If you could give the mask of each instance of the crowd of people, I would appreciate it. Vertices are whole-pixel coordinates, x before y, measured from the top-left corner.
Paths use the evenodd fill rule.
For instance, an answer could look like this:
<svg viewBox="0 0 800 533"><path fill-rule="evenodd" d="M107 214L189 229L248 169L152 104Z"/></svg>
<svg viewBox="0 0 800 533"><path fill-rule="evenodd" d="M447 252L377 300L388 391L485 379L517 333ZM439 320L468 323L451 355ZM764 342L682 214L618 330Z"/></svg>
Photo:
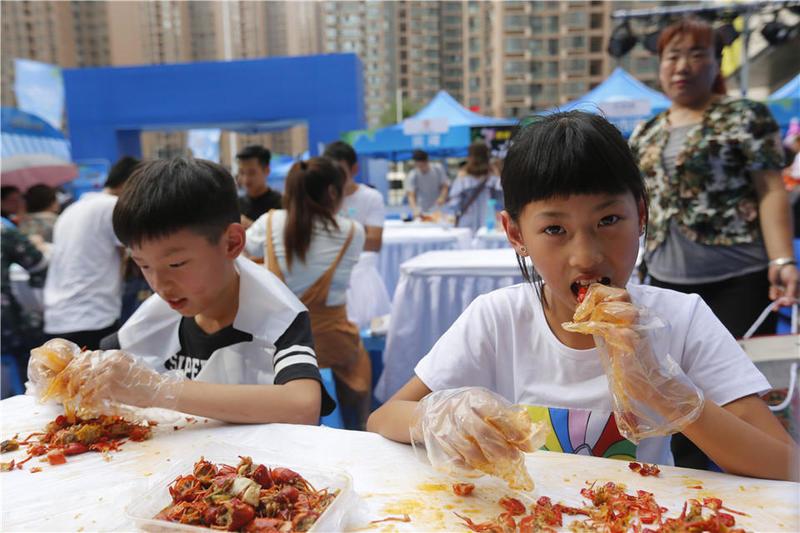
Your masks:
<svg viewBox="0 0 800 533"><path fill-rule="evenodd" d="M143 162L127 157L114 164L102 191L87 193L60 212L56 191L41 184L24 191L2 187L2 352L24 365L27 352L47 338L61 337L87 349L113 350L83 376L109 400L141 407L164 407L236 423L286 422L315 424L333 408L318 368L331 368L348 429L369 429L399 442L410 442L409 429L471 397L497 396L530 407L531 416L548 417L550 410L614 425L608 388L593 338L561 327L572 320L581 287L597 282L619 288L611 300L641 305L671 322L671 334L652 350L671 355L677 369L650 381L627 376L628 393L657 412L668 411L658 388L668 387L680 401L700 392L701 409L681 427L683 437L648 438L636 445L613 433L628 455L641 461L708 468L711 461L727 472L782 480L795 475L796 445L759 397L771 386L735 342L765 307L796 304L798 280L789 198L784 182L785 155L777 125L763 104L727 96L720 72L721 43L707 23L687 18L662 31L658 44L661 86L673 105L637 128L629 142L603 117L580 112L554 113L537 119L518 131L502 166L493 161L485 143L471 144L465 164L451 181L446 168L418 150L406 184L409 206L419 218L449 207L457 226L476 230L497 218L515 251L525 283L478 297L415 368L415 377L370 416L372 368L348 306L366 299L363 287L375 279L374 256L381 250L385 208L381 194L355 179L359 172L357 152L340 140L327 146L322 156L293 164L282 195L268 186L270 151L253 145L237 153L237 178L216 163L184 157ZM428 430L425 440L466 461L483 456L477 448L486 415L501 420L511 414L499 400L442 431ZM14 262L29 272L31 287L43 287L43 313L22 307L11 290L10 265ZM123 314L125 280L145 280L153 295ZM628 285L642 237L649 284ZM761 331L775 332L772 320Z"/></svg>

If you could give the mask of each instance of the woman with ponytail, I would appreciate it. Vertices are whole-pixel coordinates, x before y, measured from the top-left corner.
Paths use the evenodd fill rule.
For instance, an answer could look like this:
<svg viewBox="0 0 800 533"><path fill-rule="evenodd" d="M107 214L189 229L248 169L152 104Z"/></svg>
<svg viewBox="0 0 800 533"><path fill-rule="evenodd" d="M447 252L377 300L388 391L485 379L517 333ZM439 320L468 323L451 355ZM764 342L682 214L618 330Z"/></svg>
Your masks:
<svg viewBox="0 0 800 533"><path fill-rule="evenodd" d="M788 198L781 177L784 160L779 128L765 105L742 98L728 97L720 70L723 42L707 22L694 18L684 18L662 30L658 42L660 84L671 101L670 108L637 128L629 141L649 191L650 216L646 236L645 262L653 285L701 296L734 337L741 337L772 300L778 305L790 305L797 297L798 272L793 252L791 221ZM703 468L707 459L684 438L672 439L676 465ZM756 333L775 333L774 314Z"/></svg>
<svg viewBox="0 0 800 533"><path fill-rule="evenodd" d="M318 363L321 368L330 367L333 371L346 425L351 429L363 429L368 415L371 398L371 367L369 358L361 342L358 328L348 320L346 310L346 294L352 270L364 248L365 232L359 223L337 215L341 205L346 177L339 167L327 158L317 157L295 163L287 176L283 198L284 210L273 210L259 218L247 231L247 253L256 260L261 258L268 269L286 283L308 308Z"/></svg>

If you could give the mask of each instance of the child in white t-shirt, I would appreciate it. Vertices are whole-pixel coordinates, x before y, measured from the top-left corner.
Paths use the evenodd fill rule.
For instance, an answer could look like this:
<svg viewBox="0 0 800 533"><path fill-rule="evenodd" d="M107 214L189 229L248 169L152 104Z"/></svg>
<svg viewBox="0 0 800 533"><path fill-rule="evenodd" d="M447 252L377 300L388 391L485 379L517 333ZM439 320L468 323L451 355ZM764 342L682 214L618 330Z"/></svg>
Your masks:
<svg viewBox="0 0 800 533"><path fill-rule="evenodd" d="M416 376L369 418L368 429L400 442L410 442L410 427L464 403L465 396L487 395L484 388L528 409L531 418L551 427L545 450L672 464L668 436L645 438L636 445L622 437L614 418L607 379L593 337L568 331L561 324L572 321L581 287L596 282L624 288L636 263L639 239L647 224L647 199L643 180L623 138L605 119L579 111L542 116L518 133L505 161L502 178L506 209L502 214L503 227L516 252L526 284L501 289L477 298L415 368ZM668 353L679 366L680 379L687 379L703 392L695 418L679 429L726 472L758 477L784 479L797 478L795 444L758 395L770 386L700 297L653 287L631 285L621 294L638 308L645 308L668 324L669 334L661 337L655 353ZM459 419L453 430L425 435L437 441L435 449L465 467L479 467L474 457L486 458L479 445L487 416L509 419L513 414L499 402L491 402L479 416L474 411ZM671 408L654 400L664 388L674 389L675 376L662 375L657 389L654 380L626 381L628 395L654 409ZM435 405L420 400L433 391L460 388ZM517 453L511 443L507 453Z"/></svg>

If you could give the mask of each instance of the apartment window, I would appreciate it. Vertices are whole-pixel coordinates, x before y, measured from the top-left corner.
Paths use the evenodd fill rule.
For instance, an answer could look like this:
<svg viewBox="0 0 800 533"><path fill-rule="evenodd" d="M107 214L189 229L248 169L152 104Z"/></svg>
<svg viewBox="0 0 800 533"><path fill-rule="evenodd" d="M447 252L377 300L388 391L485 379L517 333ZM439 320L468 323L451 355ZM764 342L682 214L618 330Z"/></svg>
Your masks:
<svg viewBox="0 0 800 533"><path fill-rule="evenodd" d="M548 42L548 51L550 55L558 55L559 53L559 43L558 39L549 39Z"/></svg>
<svg viewBox="0 0 800 533"><path fill-rule="evenodd" d="M587 91L587 83L583 81L574 81L566 84L566 90L568 95L572 97L575 96L579 96L583 94Z"/></svg>
<svg viewBox="0 0 800 533"><path fill-rule="evenodd" d="M544 17L533 16L530 20L531 29L535 32L540 33L544 31Z"/></svg>
<svg viewBox="0 0 800 533"><path fill-rule="evenodd" d="M469 51L472 53L478 53L480 50L480 40L477 38L473 37L469 39Z"/></svg>
<svg viewBox="0 0 800 533"><path fill-rule="evenodd" d="M603 18L602 14L596 13L592 13L590 19L590 29L602 29L603 25Z"/></svg>
<svg viewBox="0 0 800 533"><path fill-rule="evenodd" d="M553 101L557 99L558 95L557 85L553 84L544 85L544 89L542 95L541 94L543 100Z"/></svg>
<svg viewBox="0 0 800 533"><path fill-rule="evenodd" d="M479 69L480 67L480 58L470 58L469 62L469 66L470 70L475 71Z"/></svg>
<svg viewBox="0 0 800 533"><path fill-rule="evenodd" d="M515 60L505 61L504 69L507 74L524 74L527 70L527 62L523 61Z"/></svg>
<svg viewBox="0 0 800 533"><path fill-rule="evenodd" d="M505 15L505 21L504 28L511 30L519 30L524 28L523 22L523 18L517 15Z"/></svg>
<svg viewBox="0 0 800 533"><path fill-rule="evenodd" d="M336 38L337 34L337 30L334 28L328 28L325 33L328 38Z"/></svg>
<svg viewBox="0 0 800 533"><path fill-rule="evenodd" d="M603 38L599 36L594 36L590 38L590 53L598 53L603 51Z"/></svg>
<svg viewBox="0 0 800 533"><path fill-rule="evenodd" d="M543 85L538 83L536 84L532 84L530 87L530 94L535 98L536 98L541 94L543 89Z"/></svg>
<svg viewBox="0 0 800 533"><path fill-rule="evenodd" d="M590 75L593 76L598 76L602 74L602 60L593 60L591 61L590 62Z"/></svg>
<svg viewBox="0 0 800 533"><path fill-rule="evenodd" d="M547 78L557 78L559 74L559 63L556 61L547 61Z"/></svg>
<svg viewBox="0 0 800 533"><path fill-rule="evenodd" d="M334 15L327 15L326 18L326 22L329 24L336 24L337 20L337 17Z"/></svg>
<svg viewBox="0 0 800 533"><path fill-rule="evenodd" d="M469 81L469 89L475 91L479 90L480 86L480 78L478 77L471 77Z"/></svg>
<svg viewBox="0 0 800 533"><path fill-rule="evenodd" d="M538 61L534 61L531 65L531 71L532 75L536 77L540 77L543 75L544 69L544 65L543 63Z"/></svg>
<svg viewBox="0 0 800 533"><path fill-rule="evenodd" d="M585 74L587 63L585 59L570 59L567 63L567 72L571 74Z"/></svg>
<svg viewBox="0 0 800 533"><path fill-rule="evenodd" d="M444 16L443 20L445 24L454 25L460 25L461 23L461 18L456 16Z"/></svg>
<svg viewBox="0 0 800 533"><path fill-rule="evenodd" d="M581 36L571 36L564 39L567 50L572 51L584 51L586 45L586 41L584 36L580 35Z"/></svg>
<svg viewBox="0 0 800 533"><path fill-rule="evenodd" d="M428 49L425 52L425 57L429 59L438 59L440 53L436 50Z"/></svg>
<svg viewBox="0 0 800 533"><path fill-rule="evenodd" d="M551 33L559 33L559 16L548 16L547 19L547 31Z"/></svg>
<svg viewBox="0 0 800 533"><path fill-rule="evenodd" d="M447 51L454 51L461 50L462 46L461 43L457 42L449 42L445 43L444 48Z"/></svg>
<svg viewBox="0 0 800 533"><path fill-rule="evenodd" d="M585 28L587 23L587 17L585 11L575 11L567 13L567 26L570 28Z"/></svg>
<svg viewBox="0 0 800 533"><path fill-rule="evenodd" d="M544 54L545 52L545 41L541 39L533 39L529 41L529 48L531 52L535 55Z"/></svg>
<svg viewBox="0 0 800 533"><path fill-rule="evenodd" d="M525 96L527 92L527 88L525 85L515 84L510 84L505 86L505 95L508 97L520 97Z"/></svg>
<svg viewBox="0 0 800 533"><path fill-rule="evenodd" d="M505 45L505 51L509 53L517 53L525 51L525 44L526 40L522 38L516 37L506 38Z"/></svg>

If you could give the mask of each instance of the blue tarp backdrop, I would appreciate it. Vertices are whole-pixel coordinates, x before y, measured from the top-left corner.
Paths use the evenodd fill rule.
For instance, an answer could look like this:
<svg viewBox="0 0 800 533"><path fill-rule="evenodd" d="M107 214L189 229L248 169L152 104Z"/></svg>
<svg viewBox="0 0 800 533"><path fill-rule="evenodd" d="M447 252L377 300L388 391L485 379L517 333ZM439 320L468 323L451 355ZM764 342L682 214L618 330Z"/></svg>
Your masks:
<svg viewBox="0 0 800 533"><path fill-rule="evenodd" d="M360 156L389 159L397 161L410 159L413 150L423 149L433 157L455 157L464 156L471 141L471 129L481 127L504 126L512 126L516 124L516 120L488 117L475 113L464 107L445 91L441 89L434 98L419 112L405 120L420 123L426 121L437 122L446 128L446 132L409 134L404 133L404 123L386 127L374 132L358 132L349 139Z"/></svg>
<svg viewBox="0 0 800 533"><path fill-rule="evenodd" d="M568 103L549 110L545 113L578 110L602 114L611 122L628 138L638 123L649 118L666 109L670 106L670 101L666 96L644 84L632 76L621 67L617 67L608 78L599 85L581 97Z"/></svg>
<svg viewBox="0 0 800 533"><path fill-rule="evenodd" d="M123 155L141 156L140 132L144 130L173 131L203 128L218 128L245 133L277 131L299 124L307 124L310 150L314 156L323 144L338 139L345 132L364 127L362 64L355 54L329 54L325 55L149 66L70 69L64 71L67 110L73 154L75 160L96 158L114 161Z"/></svg>
<svg viewBox="0 0 800 533"><path fill-rule="evenodd" d="M789 125L791 118L796 117L800 120L800 73L790 81L770 95L767 102L770 109L781 128L781 130L785 133Z"/></svg>

